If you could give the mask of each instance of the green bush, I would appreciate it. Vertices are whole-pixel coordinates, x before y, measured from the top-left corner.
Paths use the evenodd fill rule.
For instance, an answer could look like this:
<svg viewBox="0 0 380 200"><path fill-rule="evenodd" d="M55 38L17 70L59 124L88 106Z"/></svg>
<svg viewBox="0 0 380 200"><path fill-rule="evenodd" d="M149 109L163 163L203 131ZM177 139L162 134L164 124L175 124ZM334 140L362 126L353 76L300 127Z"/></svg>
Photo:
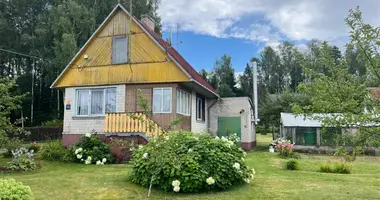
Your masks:
<svg viewBox="0 0 380 200"><path fill-rule="evenodd" d="M29 150L33 150L35 154L36 153L39 152L40 148L40 144L36 143L37 142L32 142L30 146L28 148Z"/></svg>
<svg viewBox="0 0 380 200"><path fill-rule="evenodd" d="M46 121L42 123L42 126L49 127L63 127L63 120L59 120L56 119L52 120Z"/></svg>
<svg viewBox="0 0 380 200"><path fill-rule="evenodd" d="M6 167L10 170L17 171L32 171L38 168L33 158L33 150L28 151L30 150L23 148L21 148L19 149L12 150L12 154L13 156L12 161L8 162L8 166Z"/></svg>
<svg viewBox="0 0 380 200"><path fill-rule="evenodd" d="M3 144L3 148L7 150L3 153L3 156L7 158L11 158L12 156L12 150L20 149L21 148L23 144L22 140L18 139L14 138L16 139L5 138Z"/></svg>
<svg viewBox="0 0 380 200"><path fill-rule="evenodd" d="M321 165L319 171L319 172L330 173L351 174L352 166L348 164L347 163L342 161L338 162L333 162L329 161L326 163Z"/></svg>
<svg viewBox="0 0 380 200"><path fill-rule="evenodd" d="M215 189L223 190L245 182L248 183L253 180L255 172L246 165L244 158L246 154L243 150L235 145L235 141L222 137L221 139L217 137L215 139L207 134L201 135L193 133L181 132L175 132L151 141L146 145L133 152L132 162L133 168L130 178L135 183L148 187L152 180L152 186L160 188L167 191L183 192L187 193L205 191Z"/></svg>
<svg viewBox="0 0 380 200"><path fill-rule="evenodd" d="M66 162L70 162L74 160L72 154L70 150L65 148L60 140L56 140L54 141L50 141L43 144L40 151L39 156L40 154L41 159L49 161L55 161Z"/></svg>
<svg viewBox="0 0 380 200"><path fill-rule="evenodd" d="M287 161L286 160L285 167L287 170L298 170L300 169L300 165L298 161L299 160L291 159Z"/></svg>
<svg viewBox="0 0 380 200"><path fill-rule="evenodd" d="M20 182L15 181L14 179L0 179L0 199L3 200L34 200L34 197L32 192L29 186L24 185Z"/></svg>
<svg viewBox="0 0 380 200"><path fill-rule="evenodd" d="M74 146L73 150L75 150L73 155L74 155L76 161L79 162L87 164L93 164L102 165L106 163L112 163L114 159L111 151L110 146L100 139L97 134L86 133Z"/></svg>

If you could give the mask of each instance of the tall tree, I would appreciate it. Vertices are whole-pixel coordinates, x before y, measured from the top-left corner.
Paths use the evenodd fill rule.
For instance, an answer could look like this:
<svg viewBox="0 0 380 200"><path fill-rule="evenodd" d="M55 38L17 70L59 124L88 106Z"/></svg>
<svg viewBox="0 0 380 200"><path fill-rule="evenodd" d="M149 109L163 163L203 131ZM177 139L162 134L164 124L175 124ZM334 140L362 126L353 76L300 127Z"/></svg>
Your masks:
<svg viewBox="0 0 380 200"><path fill-rule="evenodd" d="M221 97L231 97L236 96L237 89L236 87L235 72L232 66L231 60L231 56L225 54L218 60L215 63L214 69L211 76L211 82L216 89L218 90Z"/></svg>

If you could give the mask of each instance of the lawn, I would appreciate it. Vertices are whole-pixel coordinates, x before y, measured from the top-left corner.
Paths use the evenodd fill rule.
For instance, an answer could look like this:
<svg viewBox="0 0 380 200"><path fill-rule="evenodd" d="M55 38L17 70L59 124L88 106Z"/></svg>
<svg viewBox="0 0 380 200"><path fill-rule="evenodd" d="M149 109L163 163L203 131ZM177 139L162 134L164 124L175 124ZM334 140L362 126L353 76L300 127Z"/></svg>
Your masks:
<svg viewBox="0 0 380 200"><path fill-rule="evenodd" d="M258 135L259 148L249 153L246 160L250 166L256 168L256 179L252 184L236 187L224 192L205 193L193 195L166 193L153 189L151 199L206 199L210 200L251 199L380 199L380 157L360 157L353 164L352 174L346 175L318 173L319 165L334 157L302 154L301 171L289 171L283 170L282 165L284 160L279 158L274 154L267 152L267 146L271 140L270 136ZM128 165L89 166L80 164L67 164L48 162L43 162L43 168L35 172L13 173L1 173L1 177L11 177L23 182L31 187L36 199L48 200L53 199L57 200L78 199L130 199L135 200L146 199L147 189L134 184L127 180L127 176L131 169ZM8 160L0 158L0 164L4 164Z"/></svg>

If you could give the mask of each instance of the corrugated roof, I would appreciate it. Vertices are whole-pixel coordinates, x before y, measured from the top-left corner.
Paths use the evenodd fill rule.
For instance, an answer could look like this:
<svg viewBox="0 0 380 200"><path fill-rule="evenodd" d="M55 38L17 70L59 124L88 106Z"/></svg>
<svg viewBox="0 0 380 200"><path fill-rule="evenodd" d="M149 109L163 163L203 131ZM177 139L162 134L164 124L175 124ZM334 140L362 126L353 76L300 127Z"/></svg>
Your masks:
<svg viewBox="0 0 380 200"><path fill-rule="evenodd" d="M340 115L335 113L327 114L312 114L311 116L297 115L296 115L292 113L281 113L281 124L285 127L322 127L322 121L313 119L315 117L323 117L321 116L332 117Z"/></svg>

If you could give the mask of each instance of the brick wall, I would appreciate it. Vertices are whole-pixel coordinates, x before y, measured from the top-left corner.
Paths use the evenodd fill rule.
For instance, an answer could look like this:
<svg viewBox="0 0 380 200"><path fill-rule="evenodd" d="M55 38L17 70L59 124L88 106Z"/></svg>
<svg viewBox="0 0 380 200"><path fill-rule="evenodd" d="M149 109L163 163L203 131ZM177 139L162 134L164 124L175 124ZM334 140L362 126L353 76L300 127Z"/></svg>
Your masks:
<svg viewBox="0 0 380 200"><path fill-rule="evenodd" d="M76 117L74 112L75 112L76 103L75 100L75 90L80 88L78 87L74 88L65 88L65 98L64 103L65 101L64 121L63 134L82 134L88 132L95 131L100 134L103 134L104 124L104 116L88 117ZM117 91L117 107L116 105L117 112L125 112L125 97L126 89L125 85L116 85ZM71 109L69 110L66 109L66 105L69 101L71 104Z"/></svg>

